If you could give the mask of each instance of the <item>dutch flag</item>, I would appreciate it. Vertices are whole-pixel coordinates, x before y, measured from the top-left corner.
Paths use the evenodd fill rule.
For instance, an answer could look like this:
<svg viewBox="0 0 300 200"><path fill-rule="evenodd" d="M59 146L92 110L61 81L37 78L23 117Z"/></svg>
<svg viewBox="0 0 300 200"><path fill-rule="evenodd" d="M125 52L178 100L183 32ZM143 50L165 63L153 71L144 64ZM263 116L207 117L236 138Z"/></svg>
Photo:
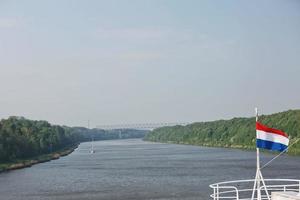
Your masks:
<svg viewBox="0 0 300 200"><path fill-rule="evenodd" d="M288 135L282 131L276 129L270 128L258 122L256 122L256 126L257 140L256 139L257 147L260 148L268 149L270 150L281 151L281 152L286 150L288 146L289 142Z"/></svg>

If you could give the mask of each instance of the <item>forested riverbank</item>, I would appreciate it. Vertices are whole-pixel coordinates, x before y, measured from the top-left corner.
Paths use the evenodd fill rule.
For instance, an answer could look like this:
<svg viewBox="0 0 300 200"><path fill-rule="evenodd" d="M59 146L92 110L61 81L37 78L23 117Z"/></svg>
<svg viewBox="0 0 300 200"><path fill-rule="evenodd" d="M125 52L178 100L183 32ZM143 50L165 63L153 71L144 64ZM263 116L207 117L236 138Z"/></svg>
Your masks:
<svg viewBox="0 0 300 200"><path fill-rule="evenodd" d="M187 144L217 147L226 147L248 149L255 149L256 134L255 131L255 117L249 118L235 118L228 120L222 120L207 122L199 122L183 126L166 127L155 129L145 136L145 140L159 142L167 142L181 144ZM283 130L289 135L290 140L290 144L300 138L300 110L291 110L269 115L263 115L259 117L259 121L271 127ZM292 155L300 155L300 141L294 145L290 147L288 153Z"/></svg>
<svg viewBox="0 0 300 200"><path fill-rule="evenodd" d="M89 129L82 127L72 127L53 125L46 121L29 120L23 117L10 117L7 119L2 119L0 122L0 171L21 168L30 166L34 164L58 158L69 153L81 142L96 140L119 139L121 133L123 138L140 138L145 135L145 131L132 130L114 131L107 131L99 129Z"/></svg>
<svg viewBox="0 0 300 200"><path fill-rule="evenodd" d="M36 164L46 162L52 160L58 159L63 156L66 156L74 151L78 146L78 144L74 144L74 145L69 146L57 151L51 153L45 154L44 154L30 158L22 159L18 159L11 161L3 163L0 163L0 172L8 171L18 169L29 167Z"/></svg>

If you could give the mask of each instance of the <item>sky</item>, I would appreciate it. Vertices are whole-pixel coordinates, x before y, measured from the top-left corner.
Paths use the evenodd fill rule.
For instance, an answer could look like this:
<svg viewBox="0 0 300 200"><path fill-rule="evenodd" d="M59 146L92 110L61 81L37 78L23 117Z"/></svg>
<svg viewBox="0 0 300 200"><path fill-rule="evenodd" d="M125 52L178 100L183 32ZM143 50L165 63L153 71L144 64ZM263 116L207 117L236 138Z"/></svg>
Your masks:
<svg viewBox="0 0 300 200"><path fill-rule="evenodd" d="M46 120L54 124L73 126L86 126L89 119L92 127L99 125L165 122L185 122L206 121L253 116L255 107L259 108L260 113L265 114L300 108L300 0L254 0L250 1L230 0L225 1L207 0L93 0L86 1L66 0L25 1L0 0L0 118L11 116L23 116L30 119Z"/></svg>

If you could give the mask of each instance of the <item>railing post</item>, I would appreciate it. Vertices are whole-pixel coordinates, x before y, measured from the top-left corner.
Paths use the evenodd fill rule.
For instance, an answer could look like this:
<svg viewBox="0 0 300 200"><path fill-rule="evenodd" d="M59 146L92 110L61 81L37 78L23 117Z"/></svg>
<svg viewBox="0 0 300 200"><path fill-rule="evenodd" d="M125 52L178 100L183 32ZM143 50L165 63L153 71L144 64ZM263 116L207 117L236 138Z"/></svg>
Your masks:
<svg viewBox="0 0 300 200"><path fill-rule="evenodd" d="M239 193L237 188L236 191L236 200L239 200Z"/></svg>
<svg viewBox="0 0 300 200"><path fill-rule="evenodd" d="M283 189L285 193L286 191L286 185L282 186L285 187Z"/></svg>
<svg viewBox="0 0 300 200"><path fill-rule="evenodd" d="M298 192L300 192L300 179L298 185L299 183L298 187L299 186L298 188Z"/></svg>
<svg viewBox="0 0 300 200"><path fill-rule="evenodd" d="M216 200L216 188L214 186L213 190L214 192L213 199Z"/></svg>
<svg viewBox="0 0 300 200"><path fill-rule="evenodd" d="M216 200L219 200L219 185L217 183L217 189Z"/></svg>

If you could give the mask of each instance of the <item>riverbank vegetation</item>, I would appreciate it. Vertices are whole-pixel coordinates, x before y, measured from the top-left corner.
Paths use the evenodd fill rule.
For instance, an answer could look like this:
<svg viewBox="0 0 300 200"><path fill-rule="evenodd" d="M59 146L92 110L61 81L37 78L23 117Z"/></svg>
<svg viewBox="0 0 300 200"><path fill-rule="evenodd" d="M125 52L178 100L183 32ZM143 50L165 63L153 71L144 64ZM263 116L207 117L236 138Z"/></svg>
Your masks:
<svg viewBox="0 0 300 200"><path fill-rule="evenodd" d="M166 127L155 129L145 136L145 140L159 142L168 142L182 144L187 144L217 147L227 147L247 149L256 149L255 141L256 143L255 117L251 118L235 118L228 120L221 120L209 122L199 122L183 126ZM290 145L300 137L300 110L290 110L287 111L270 115L264 115L259 117L259 121L271 127L285 131L290 136ZM290 147L288 151L289 154L300 155L300 140L299 142Z"/></svg>
<svg viewBox="0 0 300 200"><path fill-rule="evenodd" d="M89 129L82 127L72 127L53 125L46 121L42 121L30 120L23 117L10 117L7 119L2 119L0 122L0 167L4 168L13 167L17 163L16 167L25 163L29 164L46 160L52 159L71 150L81 142L95 140L115 139L124 138L131 138L144 137L146 131L130 130L122 130L107 131L99 129Z"/></svg>
<svg viewBox="0 0 300 200"><path fill-rule="evenodd" d="M58 159L63 156L65 156L73 152L74 150L78 145L76 144L77 145L73 145L65 147L62 149L61 150L46 154L43 154L29 158L17 159L11 161L3 162L5 163L0 163L0 173L4 171L19 169L27 167L30 167L35 164L46 162L51 160Z"/></svg>

